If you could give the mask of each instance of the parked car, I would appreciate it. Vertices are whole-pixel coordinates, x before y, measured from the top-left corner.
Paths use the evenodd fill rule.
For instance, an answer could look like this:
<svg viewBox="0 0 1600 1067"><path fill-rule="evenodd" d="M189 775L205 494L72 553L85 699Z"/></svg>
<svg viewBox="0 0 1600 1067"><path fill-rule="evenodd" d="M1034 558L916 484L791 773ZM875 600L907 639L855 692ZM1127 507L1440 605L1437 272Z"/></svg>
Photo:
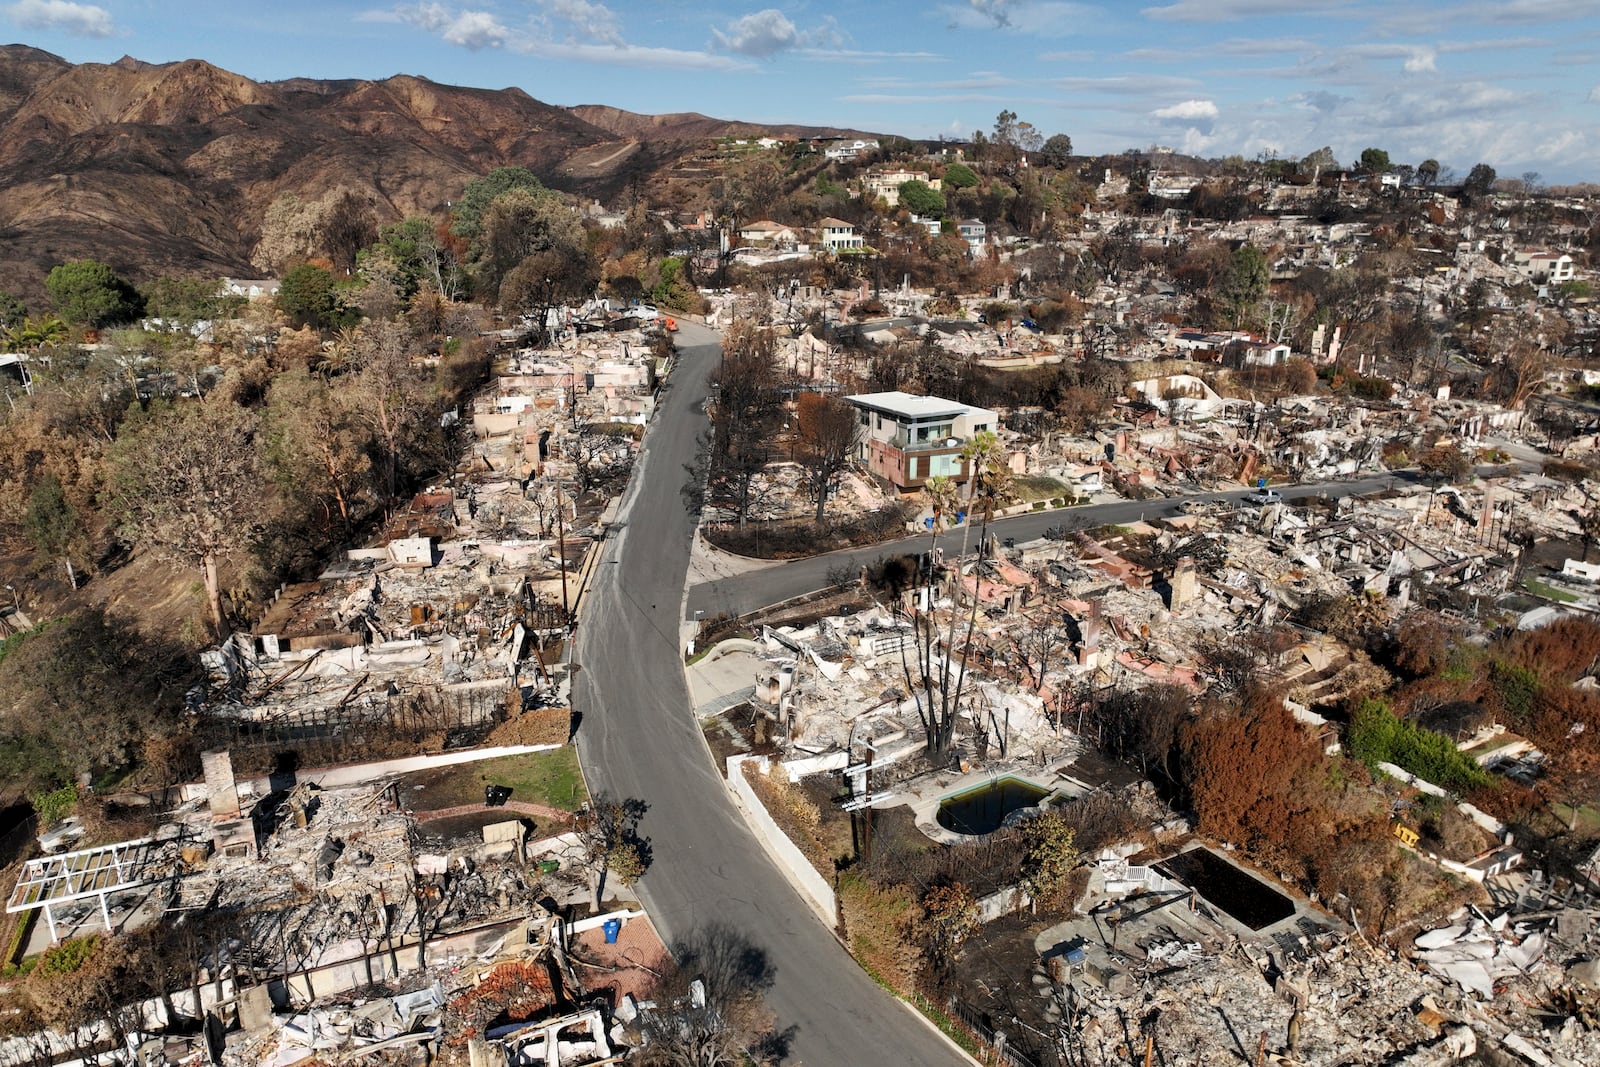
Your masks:
<svg viewBox="0 0 1600 1067"><path fill-rule="evenodd" d="M1281 503L1283 498L1279 492L1271 489L1260 489L1246 495L1243 500L1248 503L1262 506Z"/></svg>

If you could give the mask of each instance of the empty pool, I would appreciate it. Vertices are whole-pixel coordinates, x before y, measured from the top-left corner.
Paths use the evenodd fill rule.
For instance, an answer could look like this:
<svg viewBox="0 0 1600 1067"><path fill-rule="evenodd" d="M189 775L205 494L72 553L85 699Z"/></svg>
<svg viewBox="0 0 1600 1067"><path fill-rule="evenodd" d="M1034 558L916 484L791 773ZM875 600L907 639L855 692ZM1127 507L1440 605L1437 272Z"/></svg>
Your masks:
<svg viewBox="0 0 1600 1067"><path fill-rule="evenodd" d="M1290 898L1221 857L1204 848L1196 848L1158 863L1157 870L1194 889L1200 896L1252 930L1260 930L1295 914L1295 904Z"/></svg>
<svg viewBox="0 0 1600 1067"><path fill-rule="evenodd" d="M1003 777L976 788L950 796L941 801L936 816L938 824L946 830L968 835L988 834L1000 828L1012 812L1039 804L1050 792L1024 780L1010 777Z"/></svg>

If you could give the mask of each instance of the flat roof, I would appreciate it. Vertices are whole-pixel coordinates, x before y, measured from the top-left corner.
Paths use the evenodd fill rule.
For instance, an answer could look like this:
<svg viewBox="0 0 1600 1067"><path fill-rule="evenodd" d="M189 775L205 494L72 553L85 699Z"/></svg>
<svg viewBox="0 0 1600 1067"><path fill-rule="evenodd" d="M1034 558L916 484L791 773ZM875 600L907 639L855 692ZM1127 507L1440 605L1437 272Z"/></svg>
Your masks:
<svg viewBox="0 0 1600 1067"><path fill-rule="evenodd" d="M914 420L943 417L955 417L977 410L963 403L932 396L918 396L899 391L889 391L876 393L847 396L847 400L855 405Z"/></svg>

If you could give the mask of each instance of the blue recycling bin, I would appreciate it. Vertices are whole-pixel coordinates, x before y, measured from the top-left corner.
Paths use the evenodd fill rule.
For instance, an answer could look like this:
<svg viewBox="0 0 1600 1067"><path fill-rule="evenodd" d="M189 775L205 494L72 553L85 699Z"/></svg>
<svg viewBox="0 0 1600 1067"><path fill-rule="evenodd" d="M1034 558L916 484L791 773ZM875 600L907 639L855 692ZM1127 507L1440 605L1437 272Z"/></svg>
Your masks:
<svg viewBox="0 0 1600 1067"><path fill-rule="evenodd" d="M608 919L603 924L604 938L606 944L616 944L618 939L622 923L620 919Z"/></svg>

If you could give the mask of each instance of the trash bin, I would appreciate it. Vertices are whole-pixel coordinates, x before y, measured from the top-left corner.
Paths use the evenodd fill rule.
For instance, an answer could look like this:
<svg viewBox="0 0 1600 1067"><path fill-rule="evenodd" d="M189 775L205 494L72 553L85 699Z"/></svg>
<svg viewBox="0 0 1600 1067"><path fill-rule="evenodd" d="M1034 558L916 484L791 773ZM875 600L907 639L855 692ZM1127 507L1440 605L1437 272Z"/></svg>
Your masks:
<svg viewBox="0 0 1600 1067"><path fill-rule="evenodd" d="M604 937L606 944L616 944L622 923L620 919L608 919L603 924Z"/></svg>
<svg viewBox="0 0 1600 1067"><path fill-rule="evenodd" d="M555 859L548 859L541 861L538 865L539 874L551 874L556 872L560 867L560 861Z"/></svg>

